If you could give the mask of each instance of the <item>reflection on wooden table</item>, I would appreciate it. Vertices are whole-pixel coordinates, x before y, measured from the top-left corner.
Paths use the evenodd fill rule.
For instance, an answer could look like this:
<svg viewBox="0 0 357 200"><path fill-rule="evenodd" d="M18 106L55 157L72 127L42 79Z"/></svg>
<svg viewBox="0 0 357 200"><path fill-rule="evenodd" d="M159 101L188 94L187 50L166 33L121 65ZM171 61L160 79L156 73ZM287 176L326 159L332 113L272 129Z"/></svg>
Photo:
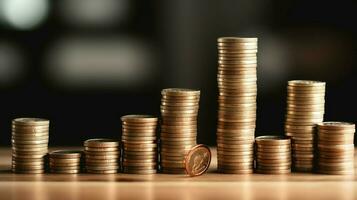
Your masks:
<svg viewBox="0 0 357 200"><path fill-rule="evenodd" d="M47 199L160 199L275 199L356 199L357 180L355 176L336 176L316 174L300 173L293 173L289 175L264 175L260 174L244 175L239 175L219 174L215 172L216 166L216 156L215 149L213 149L213 155L212 164L209 172L201 176L192 178L184 175L168 175L164 174L146 175L119 174L107 175L85 174L69 175L47 174L37 175L13 174L10 172L11 156L11 149L0 149L0 199L34 199L38 200Z"/></svg>

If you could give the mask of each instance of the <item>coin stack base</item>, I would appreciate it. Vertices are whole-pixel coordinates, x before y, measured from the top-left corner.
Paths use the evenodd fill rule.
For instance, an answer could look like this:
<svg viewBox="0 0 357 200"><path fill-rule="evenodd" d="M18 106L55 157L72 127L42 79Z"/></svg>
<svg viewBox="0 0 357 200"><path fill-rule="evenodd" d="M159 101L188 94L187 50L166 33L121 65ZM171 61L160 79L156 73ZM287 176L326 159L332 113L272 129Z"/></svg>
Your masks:
<svg viewBox="0 0 357 200"><path fill-rule="evenodd" d="M355 124L351 123L341 122L325 122L318 124L318 168L319 172L324 174L341 175L349 175L354 174L354 142Z"/></svg>
<svg viewBox="0 0 357 200"><path fill-rule="evenodd" d="M285 127L285 134L292 137L292 156L293 170L303 172L312 172L315 168L315 163L316 159L315 155L316 135L316 124L322 122L324 117L325 89L325 82L302 80L293 80L288 82L287 91L287 109Z"/></svg>
<svg viewBox="0 0 357 200"><path fill-rule="evenodd" d="M218 38L218 70L217 79L219 92L218 101L218 118L217 133L218 171L222 173L243 174L253 173L254 138L256 117L257 76L257 38L222 37L224 38Z"/></svg>
<svg viewBox="0 0 357 200"><path fill-rule="evenodd" d="M87 173L108 174L117 173L119 166L120 153L119 148L119 141L110 139L89 139L84 142L85 164L85 168Z"/></svg>
<svg viewBox="0 0 357 200"><path fill-rule="evenodd" d="M162 173L177 174L186 174L184 160L187 153L192 147L196 145L197 129L197 118L199 106L200 92L199 90L184 89L178 88L171 88L162 90L162 96L161 105L160 109L162 118L160 140L160 165Z"/></svg>
<svg viewBox="0 0 357 200"><path fill-rule="evenodd" d="M51 173L66 174L76 174L81 172L81 160L83 152L82 151L66 150L59 150L49 153L49 161L50 171Z"/></svg>
<svg viewBox="0 0 357 200"><path fill-rule="evenodd" d="M261 136L256 138L256 172L264 174L286 174L291 172L291 141L289 138L281 136Z"/></svg>
<svg viewBox="0 0 357 200"><path fill-rule="evenodd" d="M157 138L156 134L158 118L148 115L126 115L121 117L122 123L122 136L123 154L123 159L122 164L124 173L139 174L153 174L157 172Z"/></svg>
<svg viewBox="0 0 357 200"><path fill-rule="evenodd" d="M12 121L12 171L15 173L22 173L33 174L44 173L46 168L45 164L47 159L46 157L48 149L49 133L49 120L36 118L17 118Z"/></svg>

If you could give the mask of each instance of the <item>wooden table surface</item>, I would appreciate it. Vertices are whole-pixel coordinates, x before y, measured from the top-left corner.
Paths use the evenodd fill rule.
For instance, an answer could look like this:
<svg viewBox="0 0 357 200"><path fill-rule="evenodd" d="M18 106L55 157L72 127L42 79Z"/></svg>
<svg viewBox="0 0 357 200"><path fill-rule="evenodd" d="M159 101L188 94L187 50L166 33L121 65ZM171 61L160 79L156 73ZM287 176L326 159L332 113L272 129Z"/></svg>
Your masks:
<svg viewBox="0 0 357 200"><path fill-rule="evenodd" d="M178 199L182 200L201 199L272 199L276 200L285 199L336 199L340 200L347 199L357 199L357 180L355 175L343 176L326 175L303 173L294 173L287 175L265 175L261 174L241 175L237 175L219 174L215 172L216 166L216 154L214 150L212 163L209 172L199 177L190 178L184 175L168 175L164 174L146 175L118 174L107 175L85 174L69 175L47 174L36 175L14 174L10 173L11 153L9 148L5 149L0 149L0 199L24 199L28 200L33 199L39 200L46 199L59 199L63 200L78 199L161 199Z"/></svg>

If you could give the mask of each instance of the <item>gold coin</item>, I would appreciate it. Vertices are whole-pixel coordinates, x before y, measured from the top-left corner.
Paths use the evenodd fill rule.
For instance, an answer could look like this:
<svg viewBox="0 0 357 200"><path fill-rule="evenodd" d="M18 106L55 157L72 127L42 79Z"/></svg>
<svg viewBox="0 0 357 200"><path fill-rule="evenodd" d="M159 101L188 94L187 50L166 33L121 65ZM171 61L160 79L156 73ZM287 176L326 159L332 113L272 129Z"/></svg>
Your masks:
<svg viewBox="0 0 357 200"><path fill-rule="evenodd" d="M228 54L219 54L218 56L218 60L226 61L230 61L245 60L254 60L256 61L257 59L256 54L248 54L251 56L231 56Z"/></svg>
<svg viewBox="0 0 357 200"><path fill-rule="evenodd" d="M55 159L50 157L50 159L49 157L50 162L55 163L78 163L80 162L80 158L67 158Z"/></svg>
<svg viewBox="0 0 357 200"><path fill-rule="evenodd" d="M90 165L86 164L86 169L89 170L118 170L119 168L119 166L117 165L112 165L114 166L108 165Z"/></svg>
<svg viewBox="0 0 357 200"><path fill-rule="evenodd" d="M122 135L122 141L155 141L157 137L155 136L146 136L140 137L142 136L138 137L128 136Z"/></svg>
<svg viewBox="0 0 357 200"><path fill-rule="evenodd" d="M257 55L256 53L252 53L238 54L231 53L227 52L229 53L225 52L227 53L218 53L219 59L220 57L225 58L244 58L242 59L246 58L255 57L256 59Z"/></svg>
<svg viewBox="0 0 357 200"><path fill-rule="evenodd" d="M257 63L230 63L222 64L218 63L218 70L247 70L256 69L257 67ZM252 51L250 50L243 50L246 51Z"/></svg>
<svg viewBox="0 0 357 200"><path fill-rule="evenodd" d="M347 122L335 122L332 121L328 122L323 122L319 124L318 125L318 129L331 130L342 130L340 129L344 130L346 129L350 130L354 130L355 128L355 124Z"/></svg>
<svg viewBox="0 0 357 200"><path fill-rule="evenodd" d="M290 80L292 81L288 81L288 85L290 86L294 86L299 87L297 86L308 87L325 87L326 83L325 82L309 80Z"/></svg>
<svg viewBox="0 0 357 200"><path fill-rule="evenodd" d="M221 37L217 39L217 42L223 42L221 43L228 42L226 43L238 42L236 43L245 42L257 42L258 40L258 38L255 38L251 37L253 38L243 37Z"/></svg>
<svg viewBox="0 0 357 200"><path fill-rule="evenodd" d="M158 118L151 115L124 115L126 116L122 116L121 119L124 122L142 123L148 122L153 123L157 122L158 120Z"/></svg>
<svg viewBox="0 0 357 200"><path fill-rule="evenodd" d="M31 125L42 126L40 125L48 126L49 124L49 120L45 119L37 118L17 118L13 120L12 119L12 123L15 125Z"/></svg>
<svg viewBox="0 0 357 200"><path fill-rule="evenodd" d="M119 149L115 149L117 150L109 151L90 151L86 150L84 151L85 155L116 155L120 154Z"/></svg>
<svg viewBox="0 0 357 200"><path fill-rule="evenodd" d="M135 160L140 159L153 159L157 160L157 153L150 155L128 155L124 153L123 158L124 159L137 159Z"/></svg>
<svg viewBox="0 0 357 200"><path fill-rule="evenodd" d="M84 142L84 146L89 147L115 147L119 146L119 141L111 139L108 139L100 138L98 139L91 139L87 140Z"/></svg>
<svg viewBox="0 0 357 200"><path fill-rule="evenodd" d="M153 156L158 152L154 151L128 151L128 150L123 153L128 156L128 155L131 156L142 156L146 155L149 156Z"/></svg>
<svg viewBox="0 0 357 200"><path fill-rule="evenodd" d="M115 151L114 152L118 151L118 147L84 147L84 150L87 152L111 152Z"/></svg>
<svg viewBox="0 0 357 200"><path fill-rule="evenodd" d="M163 95L181 96L187 96L188 94L188 96L192 95L197 96L195 95L200 95L200 91L198 90L189 89L183 88L166 88L168 89L163 89L161 93Z"/></svg>
<svg viewBox="0 0 357 200"><path fill-rule="evenodd" d="M45 125L47 126L40 126L30 125L26 125L12 124L11 127L13 132L18 132L16 131L27 133L45 132L48 132L49 130L49 126Z"/></svg>
<svg viewBox="0 0 357 200"><path fill-rule="evenodd" d="M74 167L72 168L76 167L80 167L81 163L82 162L77 161L79 162L65 163L58 163L51 161L50 160L49 165L52 167L56 167L60 168L67 167Z"/></svg>
<svg viewBox="0 0 357 200"><path fill-rule="evenodd" d="M291 143L291 139L284 136L277 136L269 135L267 136L262 136L256 137L256 142L257 144L268 145L290 145Z"/></svg>
<svg viewBox="0 0 357 200"><path fill-rule="evenodd" d="M156 124L155 126L134 126L136 127L132 126L122 125L122 131L125 132L140 132L138 131L143 132L155 132L157 128Z"/></svg>
<svg viewBox="0 0 357 200"><path fill-rule="evenodd" d="M152 143L147 144L147 143L142 144L140 143L137 144L123 143L123 146L127 148L140 148L138 149L143 148L156 148L158 146L157 143L152 142Z"/></svg>
<svg viewBox="0 0 357 200"><path fill-rule="evenodd" d="M244 43L240 42L218 42L217 45L218 48L221 49L226 49L224 48L233 49L235 48L240 49L257 49L257 43L255 42L242 42Z"/></svg>

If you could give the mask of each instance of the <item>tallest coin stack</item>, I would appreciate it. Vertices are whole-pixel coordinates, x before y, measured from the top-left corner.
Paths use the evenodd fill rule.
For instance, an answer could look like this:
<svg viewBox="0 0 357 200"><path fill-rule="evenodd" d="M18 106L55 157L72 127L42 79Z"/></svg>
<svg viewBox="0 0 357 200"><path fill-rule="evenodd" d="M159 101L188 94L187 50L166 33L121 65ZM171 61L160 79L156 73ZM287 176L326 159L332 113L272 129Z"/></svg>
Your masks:
<svg viewBox="0 0 357 200"><path fill-rule="evenodd" d="M257 38L222 37L224 38L218 38L218 73L217 77L219 93L218 100L218 114L217 137L218 163L218 171L225 173L244 174L253 172L254 146L254 139L256 116L257 77Z"/></svg>

